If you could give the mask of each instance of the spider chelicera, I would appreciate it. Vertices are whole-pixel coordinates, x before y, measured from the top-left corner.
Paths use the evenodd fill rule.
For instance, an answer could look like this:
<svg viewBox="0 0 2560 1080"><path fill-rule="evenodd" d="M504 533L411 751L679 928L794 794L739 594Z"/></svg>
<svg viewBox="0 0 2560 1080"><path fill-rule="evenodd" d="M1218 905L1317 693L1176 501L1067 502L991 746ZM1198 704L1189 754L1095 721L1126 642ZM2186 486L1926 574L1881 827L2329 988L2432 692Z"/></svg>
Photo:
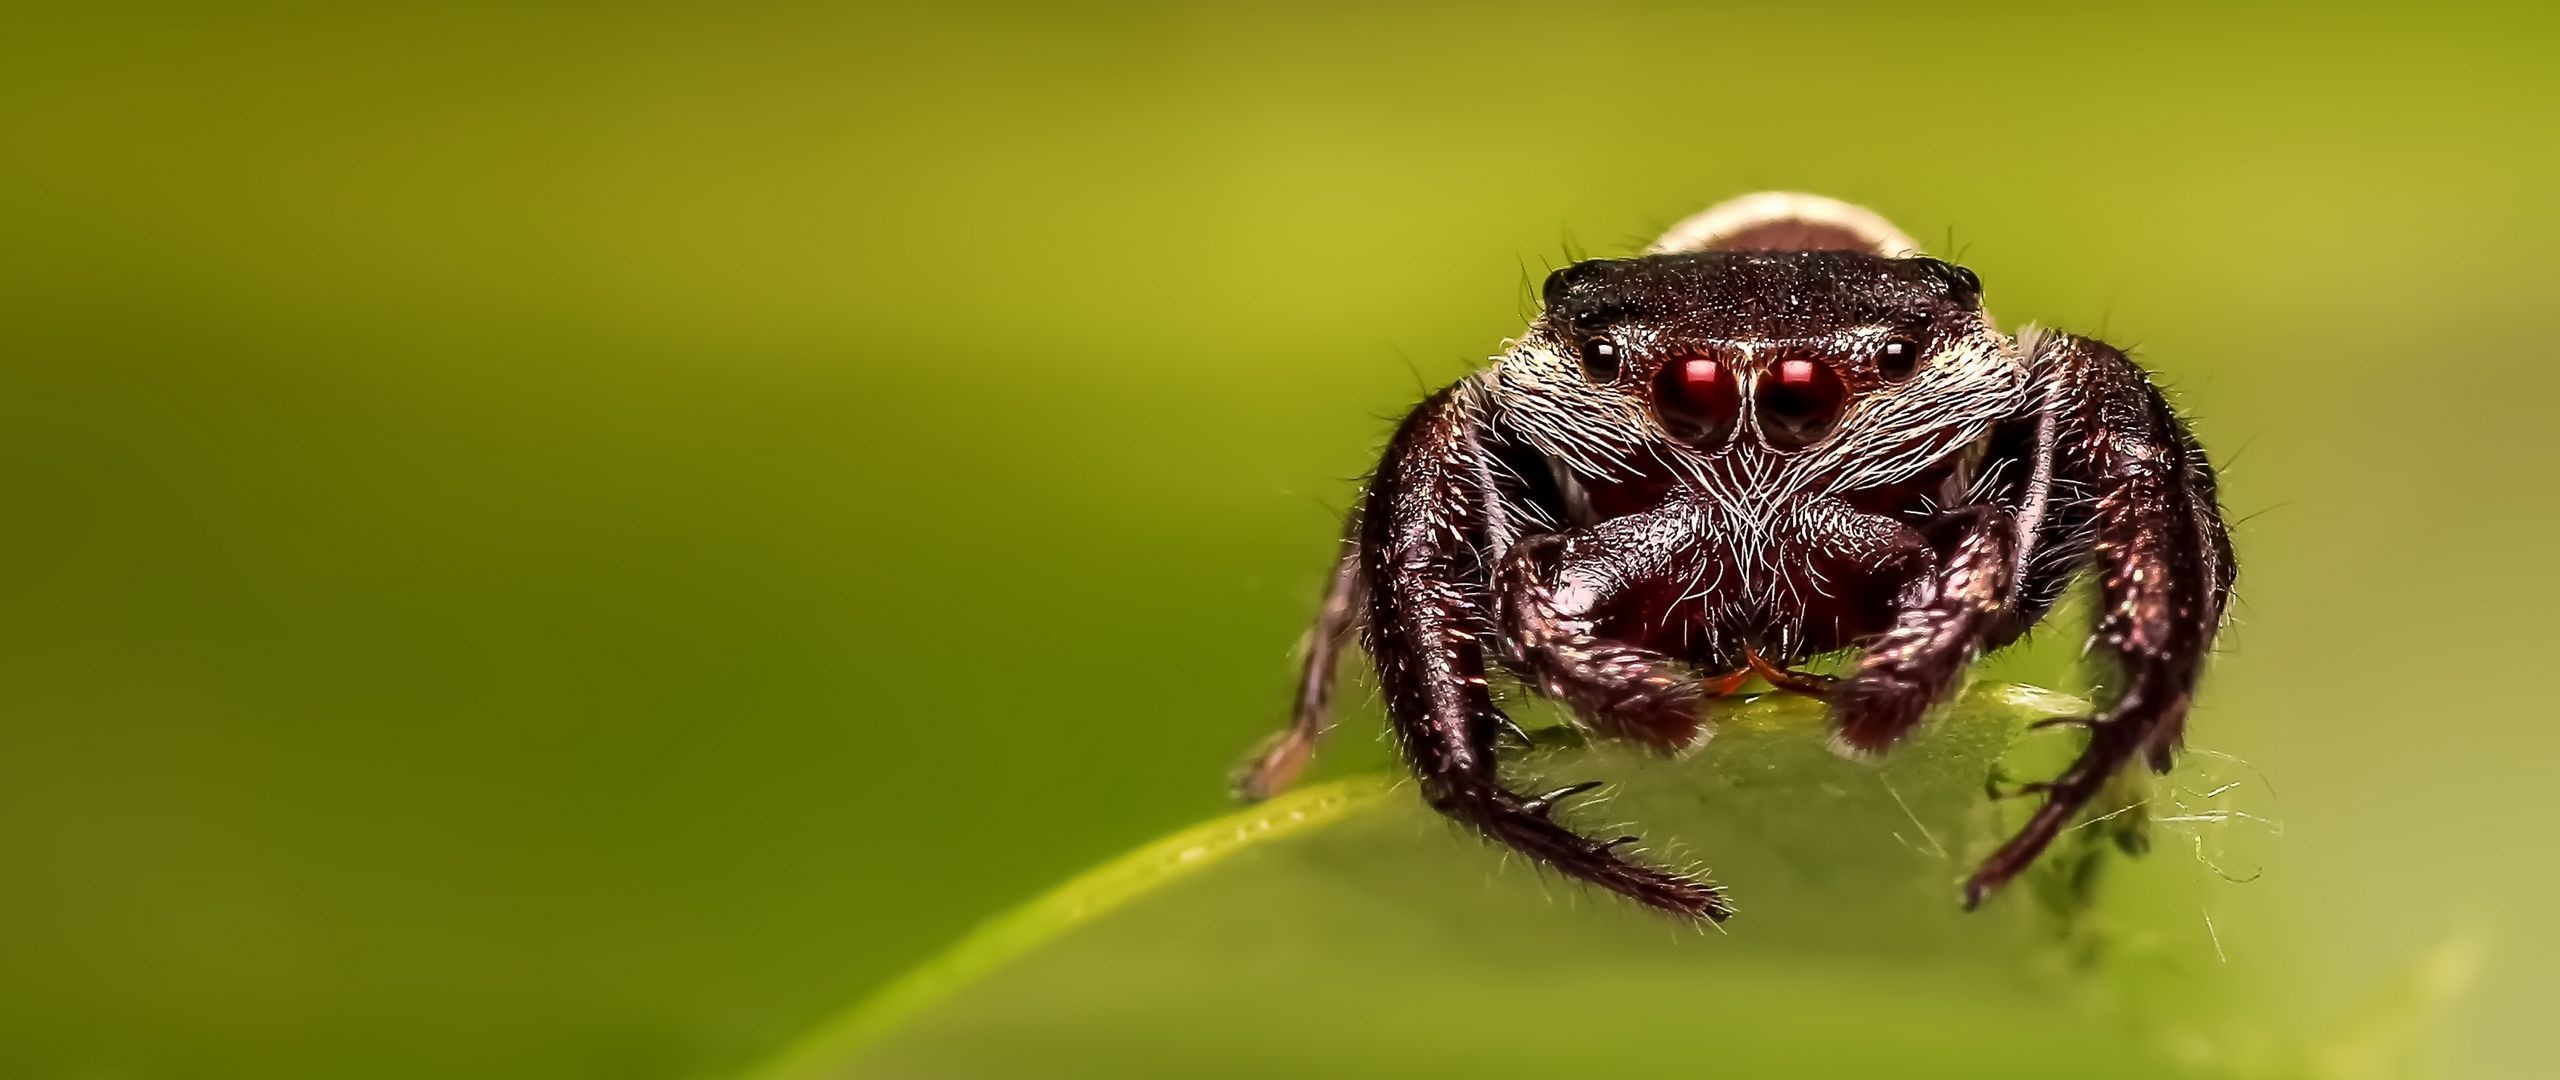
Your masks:
<svg viewBox="0 0 2560 1080"><path fill-rule="evenodd" d="M2235 574L2213 472L2196 440L2140 367L2100 340L2034 329L2004 335L1985 314L1975 273L1919 253L1909 238L1869 210L1809 195L1768 193L1735 199L1682 222L1640 257L1576 261L1546 278L1541 315L1491 366L1427 397L1397 428L1351 520L1349 541L1314 629L1292 724L1248 761L1238 788L1255 799L1287 786L1327 725L1338 646L1358 627L1405 758L1432 808L1561 872L1680 916L1721 920L1732 911L1721 888L1695 874L1647 864L1556 819L1558 804L1595 783L1545 790L1504 777L1497 751L1517 735L1486 682L1496 665L1568 708L1588 730L1671 753L1706 738L1701 703L1759 679L1827 699L1839 751L1877 754L1908 734L1979 653L2015 641L2084 569L2097 581L2092 647L2117 676L2074 765L2042 785L2038 809L1963 885L1971 907L2026 868L2129 761L2168 770ZM1854 648L1856 668L1837 679L1794 669L1807 657Z"/></svg>

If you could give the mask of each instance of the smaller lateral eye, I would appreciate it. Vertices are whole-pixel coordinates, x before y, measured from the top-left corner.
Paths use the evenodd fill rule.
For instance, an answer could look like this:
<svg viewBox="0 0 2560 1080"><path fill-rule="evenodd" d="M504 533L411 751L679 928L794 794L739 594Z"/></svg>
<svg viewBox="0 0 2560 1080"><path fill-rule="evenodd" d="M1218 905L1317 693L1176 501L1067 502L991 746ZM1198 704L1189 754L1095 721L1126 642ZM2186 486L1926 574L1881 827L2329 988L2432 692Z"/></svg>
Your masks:
<svg viewBox="0 0 2560 1080"><path fill-rule="evenodd" d="M1593 382L1604 382L1614 380L1620 368L1621 350L1614 341L1604 336L1596 336L1584 340L1579 347L1579 358L1586 377Z"/></svg>
<svg viewBox="0 0 2560 1080"><path fill-rule="evenodd" d="M1921 347L1916 341L1907 337L1897 336L1887 340L1877 355L1877 367L1880 374L1889 380L1898 381L1908 378L1916 372L1921 358Z"/></svg>

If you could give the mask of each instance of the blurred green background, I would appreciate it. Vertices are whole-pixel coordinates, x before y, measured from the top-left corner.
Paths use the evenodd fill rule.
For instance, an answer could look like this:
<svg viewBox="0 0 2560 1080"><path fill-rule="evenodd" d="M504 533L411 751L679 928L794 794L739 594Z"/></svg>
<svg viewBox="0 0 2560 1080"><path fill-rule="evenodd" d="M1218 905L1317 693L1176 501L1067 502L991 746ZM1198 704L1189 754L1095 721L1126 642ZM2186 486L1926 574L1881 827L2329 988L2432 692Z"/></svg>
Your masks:
<svg viewBox="0 0 2560 1080"><path fill-rule="evenodd" d="M2070 10L1952 6L658 6L9 4L0 45L0 965L0 1076L682 1076L720 1073L767 1052L990 912L1116 850L1221 809L1223 770L1279 713L1342 505L1397 410L1493 350L1530 309L1528 285L1569 252L1622 253L1715 198L1794 187L1866 202L1982 273L1996 312L2111 335L2173 382L2221 461L2245 563L2237 624L2193 726L2196 742L2247 757L2275 780L2288 830L2243 946L2282 959L2287 1001L2321 1012L2452 934L2478 933L2489 963L2441 1034L2455 1076L2546 1075L2560 1055L2559 867L2548 840L2555 472L2556 25L2540 8ZM1382 756L1356 714L1333 764Z"/></svg>

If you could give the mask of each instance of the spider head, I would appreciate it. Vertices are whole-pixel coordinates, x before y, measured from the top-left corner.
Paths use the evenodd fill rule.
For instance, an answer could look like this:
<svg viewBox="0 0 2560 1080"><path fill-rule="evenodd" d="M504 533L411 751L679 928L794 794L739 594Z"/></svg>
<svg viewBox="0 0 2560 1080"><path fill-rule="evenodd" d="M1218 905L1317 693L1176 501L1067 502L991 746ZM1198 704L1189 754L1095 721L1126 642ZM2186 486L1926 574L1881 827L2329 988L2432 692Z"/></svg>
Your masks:
<svg viewBox="0 0 2560 1080"><path fill-rule="evenodd" d="M1740 444L1783 455L1806 451L1840 432L1853 407L1912 387L1927 387L1932 370L1961 364L1967 348L1995 334L1982 314L1980 283L1970 270L1923 256L1897 258L1849 252L1732 252L1716 251L1580 262L1549 275L1537 339L1551 351L1571 358L1574 372L1594 394L1631 401L1659 436L1696 453L1715 454Z"/></svg>
<svg viewBox="0 0 2560 1080"><path fill-rule="evenodd" d="M1529 440L1575 472L1595 479L1627 474L1641 458L1693 461L1774 457L1784 470L1818 472L1824 488L1888 482L1976 438L1991 420L2013 414L2025 397L2025 371L2011 342L1983 311L1981 282L1968 268L1925 256L1869 250L1737 250L1719 247L1578 262L1551 273L1542 287L1543 312L1495 370L1506 416ZM1791 242L1859 244L1855 235L1785 232Z"/></svg>

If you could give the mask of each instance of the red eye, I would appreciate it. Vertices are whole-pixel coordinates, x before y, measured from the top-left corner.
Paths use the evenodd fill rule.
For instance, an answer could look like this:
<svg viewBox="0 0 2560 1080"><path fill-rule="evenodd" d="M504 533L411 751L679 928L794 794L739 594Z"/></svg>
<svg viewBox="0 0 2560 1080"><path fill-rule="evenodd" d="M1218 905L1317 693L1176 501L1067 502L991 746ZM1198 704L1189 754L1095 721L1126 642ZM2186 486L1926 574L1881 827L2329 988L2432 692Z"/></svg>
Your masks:
<svg viewBox="0 0 2560 1080"><path fill-rule="evenodd" d="M1800 449L1824 438L1837 423L1847 403L1847 387L1830 367L1812 358L1783 358L1758 380L1755 390L1755 415L1765 441L1780 450Z"/></svg>
<svg viewBox="0 0 2560 1080"><path fill-rule="evenodd" d="M1714 357L1695 354L1674 359L1663 367L1654 382L1655 408L1664 426L1676 438L1691 445L1710 447L1723 445L1738 422L1741 401L1738 382L1730 367Z"/></svg>

